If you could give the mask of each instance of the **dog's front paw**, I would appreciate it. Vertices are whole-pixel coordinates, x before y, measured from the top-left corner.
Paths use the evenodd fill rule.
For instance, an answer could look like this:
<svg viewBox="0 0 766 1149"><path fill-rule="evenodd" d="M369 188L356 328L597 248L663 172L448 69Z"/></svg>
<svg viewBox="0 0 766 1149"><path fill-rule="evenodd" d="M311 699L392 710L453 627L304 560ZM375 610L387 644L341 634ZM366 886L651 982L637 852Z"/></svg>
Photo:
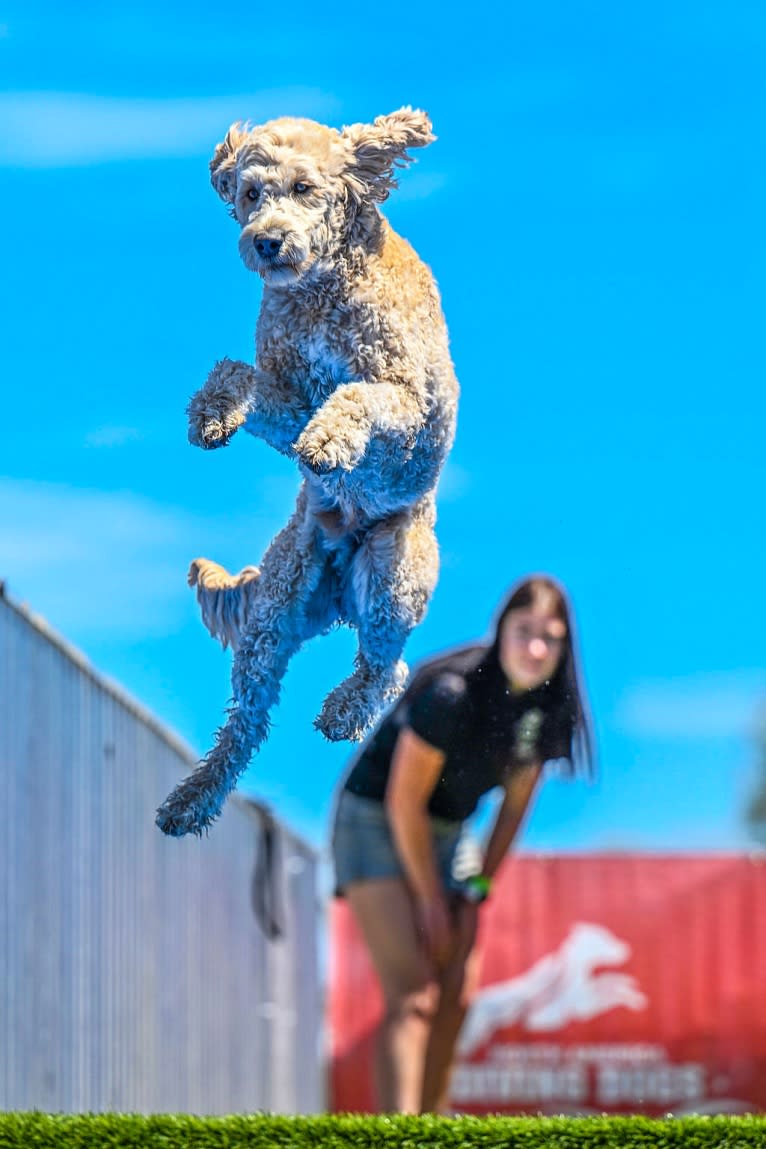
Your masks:
<svg viewBox="0 0 766 1149"><path fill-rule="evenodd" d="M188 438L192 444L208 450L226 446L234 433L245 422L246 388L249 370L246 365L229 360L222 360L212 370L205 384L191 399L187 409L189 419Z"/></svg>
<svg viewBox="0 0 766 1149"><path fill-rule="evenodd" d="M316 473L324 473L337 469L351 471L363 457L368 444L368 435L366 429L358 425L344 426L339 428L326 421L314 419L306 428L295 443L294 448L300 462Z"/></svg>
<svg viewBox="0 0 766 1149"><path fill-rule="evenodd" d="M209 450L227 446L233 434L244 421L243 417L234 423L231 419L206 418L198 421L190 419L188 437L190 444Z"/></svg>

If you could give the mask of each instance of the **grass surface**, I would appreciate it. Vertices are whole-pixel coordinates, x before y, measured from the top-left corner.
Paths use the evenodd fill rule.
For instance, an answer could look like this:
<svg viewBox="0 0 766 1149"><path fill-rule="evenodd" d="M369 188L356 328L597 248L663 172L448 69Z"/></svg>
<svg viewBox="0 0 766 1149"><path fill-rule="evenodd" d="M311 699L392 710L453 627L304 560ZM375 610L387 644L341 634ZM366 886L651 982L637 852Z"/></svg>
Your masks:
<svg viewBox="0 0 766 1149"><path fill-rule="evenodd" d="M116 1114L51 1115L40 1113L0 1113L0 1149L69 1149L173 1149L177 1146L198 1149L273 1149L284 1146L344 1149L447 1149L453 1147L484 1149L519 1146L525 1149L609 1149L613 1146L655 1147L680 1145L689 1149L731 1149L742 1146L766 1147L766 1117L697 1117L663 1120L635 1117L550 1118L466 1117L458 1118L338 1115L313 1117L239 1116L203 1118L184 1115L143 1116Z"/></svg>

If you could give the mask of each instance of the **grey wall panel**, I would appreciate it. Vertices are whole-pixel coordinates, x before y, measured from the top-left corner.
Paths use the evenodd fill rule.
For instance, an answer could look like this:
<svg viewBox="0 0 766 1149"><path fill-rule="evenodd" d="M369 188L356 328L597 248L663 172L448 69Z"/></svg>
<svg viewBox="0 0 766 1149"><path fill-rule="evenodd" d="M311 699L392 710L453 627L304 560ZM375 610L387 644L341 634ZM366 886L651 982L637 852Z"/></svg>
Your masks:
<svg viewBox="0 0 766 1149"><path fill-rule="evenodd" d="M153 826L154 809L196 758L182 742L27 611L0 597L0 775L5 806L0 846L0 1108L57 1111L315 1112L324 1106L319 1045L321 1004L318 987L316 855L279 823L277 837L282 859L281 892L285 908L286 936L269 943L255 921L251 901L252 870L262 829L256 807L242 799L232 800L209 838L168 840Z"/></svg>

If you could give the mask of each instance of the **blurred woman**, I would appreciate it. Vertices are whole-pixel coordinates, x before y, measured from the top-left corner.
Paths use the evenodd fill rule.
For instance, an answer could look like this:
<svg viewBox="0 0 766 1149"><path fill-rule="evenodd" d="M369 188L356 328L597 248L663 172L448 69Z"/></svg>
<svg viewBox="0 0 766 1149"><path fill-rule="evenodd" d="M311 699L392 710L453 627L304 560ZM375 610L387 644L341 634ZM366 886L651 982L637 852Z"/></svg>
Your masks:
<svg viewBox="0 0 766 1149"><path fill-rule="evenodd" d="M491 642L472 644L446 653L422 665L395 706L384 717L353 762L338 798L333 835L336 893L346 897L366 943L383 992L385 1014L376 1037L375 1084L379 1111L424 1112L444 1110L456 1041L479 974L474 953L479 907L491 893L492 881L529 808L546 760L566 759L573 774L582 764L590 773L592 758L587 710L576 664L570 607L564 589L548 576L536 575L519 582L500 608ZM466 858L463 829L481 796L498 786L504 792L482 857Z"/></svg>

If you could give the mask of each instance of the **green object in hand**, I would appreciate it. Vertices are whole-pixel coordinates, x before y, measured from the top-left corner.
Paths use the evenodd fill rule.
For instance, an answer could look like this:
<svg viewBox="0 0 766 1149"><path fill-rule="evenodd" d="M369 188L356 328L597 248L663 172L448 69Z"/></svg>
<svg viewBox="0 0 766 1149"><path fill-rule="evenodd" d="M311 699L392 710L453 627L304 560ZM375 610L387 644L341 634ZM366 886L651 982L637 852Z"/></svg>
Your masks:
<svg viewBox="0 0 766 1149"><path fill-rule="evenodd" d="M476 874L465 879L463 892L465 899L475 904L479 904L486 900L490 893L492 884L491 879L481 874Z"/></svg>

